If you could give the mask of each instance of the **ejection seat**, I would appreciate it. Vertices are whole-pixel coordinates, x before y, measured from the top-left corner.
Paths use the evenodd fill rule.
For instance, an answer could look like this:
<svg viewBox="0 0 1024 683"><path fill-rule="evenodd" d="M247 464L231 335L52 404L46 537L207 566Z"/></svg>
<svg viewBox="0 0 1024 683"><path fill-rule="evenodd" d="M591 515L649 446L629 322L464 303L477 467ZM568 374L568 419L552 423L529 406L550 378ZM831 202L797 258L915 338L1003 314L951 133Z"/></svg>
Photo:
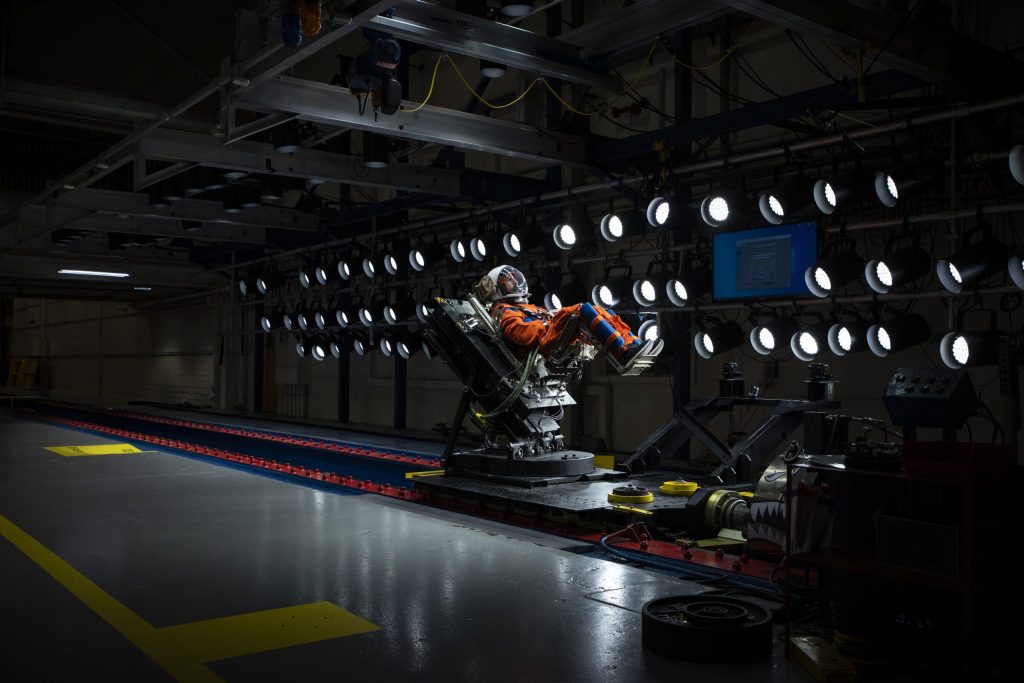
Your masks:
<svg viewBox="0 0 1024 683"><path fill-rule="evenodd" d="M486 308L470 294L467 300L437 299L426 329L428 337L465 386L445 449L444 464L447 471L520 483L524 480L579 480L619 474L595 469L591 453L566 449L559 425L565 406L576 405L568 390L580 379L584 366L596 356L596 348L585 332L582 340L571 342L579 328L570 325L545 359L534 350L524 359L516 358ZM464 417L472 410L471 416L483 431L483 447L471 449L456 448Z"/></svg>

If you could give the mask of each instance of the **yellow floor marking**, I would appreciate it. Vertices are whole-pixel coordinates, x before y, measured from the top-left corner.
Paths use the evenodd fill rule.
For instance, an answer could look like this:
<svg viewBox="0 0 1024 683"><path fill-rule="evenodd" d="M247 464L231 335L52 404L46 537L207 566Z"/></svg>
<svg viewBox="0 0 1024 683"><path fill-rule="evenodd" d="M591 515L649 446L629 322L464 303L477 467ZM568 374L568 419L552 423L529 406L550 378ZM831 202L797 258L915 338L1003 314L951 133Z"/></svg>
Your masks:
<svg viewBox="0 0 1024 683"><path fill-rule="evenodd" d="M263 651L374 631L379 627L329 602L319 602L227 617L159 629L160 635L174 642L177 648L200 661L210 661L245 655Z"/></svg>
<svg viewBox="0 0 1024 683"><path fill-rule="evenodd" d="M432 476L437 476L445 474L446 470L433 470L425 471L409 472L405 473L405 478L409 479Z"/></svg>
<svg viewBox="0 0 1024 683"><path fill-rule="evenodd" d="M46 450L56 453L62 456L68 457L138 453L143 452L131 444L99 444L97 445L69 446L46 447Z"/></svg>
<svg viewBox="0 0 1024 683"><path fill-rule="evenodd" d="M178 681L223 682L203 663L247 654L378 630L377 626L331 603L321 602L245 614L162 628L153 627L55 554L0 514L0 537L5 538Z"/></svg>

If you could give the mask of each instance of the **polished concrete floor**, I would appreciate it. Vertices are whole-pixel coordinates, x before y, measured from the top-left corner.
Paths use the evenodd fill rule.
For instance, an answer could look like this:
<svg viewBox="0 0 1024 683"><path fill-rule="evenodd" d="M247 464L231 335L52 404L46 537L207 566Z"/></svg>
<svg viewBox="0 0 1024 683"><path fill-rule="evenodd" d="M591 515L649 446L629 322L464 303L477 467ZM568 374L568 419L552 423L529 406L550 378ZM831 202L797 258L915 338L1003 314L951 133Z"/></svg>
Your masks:
<svg viewBox="0 0 1024 683"><path fill-rule="evenodd" d="M0 679L13 681L130 680L294 681L299 680L422 681L778 681L811 679L779 653L757 664L695 665L645 653L640 642L640 606L652 597L700 591L699 585L576 553L573 541L376 496L327 491L166 452L64 457L44 447L114 443L98 436L0 413Z"/></svg>

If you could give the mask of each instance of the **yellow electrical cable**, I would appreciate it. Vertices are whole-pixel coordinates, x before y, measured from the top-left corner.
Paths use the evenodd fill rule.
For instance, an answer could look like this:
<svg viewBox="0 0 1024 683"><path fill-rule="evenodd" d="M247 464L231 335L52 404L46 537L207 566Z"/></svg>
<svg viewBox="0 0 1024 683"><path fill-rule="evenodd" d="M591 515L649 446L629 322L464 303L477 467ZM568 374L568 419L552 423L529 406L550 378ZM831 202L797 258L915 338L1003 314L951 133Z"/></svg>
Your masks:
<svg viewBox="0 0 1024 683"><path fill-rule="evenodd" d="M518 96L508 103L500 105L494 105L478 94L464 76L454 60L449 57L448 61L465 87L471 94L475 98L490 109L503 109L514 105L521 101L536 86L538 82L545 82L544 78L537 78Z"/></svg>
<svg viewBox="0 0 1024 683"><path fill-rule="evenodd" d="M419 111L428 103L432 96L436 81L438 71L441 61L448 56L445 54L441 54L436 60L427 94L423 101L413 109L401 109L402 112L413 113Z"/></svg>
<svg viewBox="0 0 1024 683"><path fill-rule="evenodd" d="M687 69L699 71L707 70L719 65L726 59L736 50L740 47L740 43L750 32L758 20L753 19L746 30L734 44L731 48L721 55L718 59L711 63L706 65L694 65L688 64L680 60L673 54L672 56L675 62Z"/></svg>
<svg viewBox="0 0 1024 683"><path fill-rule="evenodd" d="M609 101L602 101L603 107L591 112L584 112L576 109L563 98L546 79L541 79L551 94L568 110L578 115L585 116L593 116L598 115L610 110L612 106L616 102L629 92L634 90L636 85L641 79L659 42L654 41L651 46L641 65L633 82Z"/></svg>

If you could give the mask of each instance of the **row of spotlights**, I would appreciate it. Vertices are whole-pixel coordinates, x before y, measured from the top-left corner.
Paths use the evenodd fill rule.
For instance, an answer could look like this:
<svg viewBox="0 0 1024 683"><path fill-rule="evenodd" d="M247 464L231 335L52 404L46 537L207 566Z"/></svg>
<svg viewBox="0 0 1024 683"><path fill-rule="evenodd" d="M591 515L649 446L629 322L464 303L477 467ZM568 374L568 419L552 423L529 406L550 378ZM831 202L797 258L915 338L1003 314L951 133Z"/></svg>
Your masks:
<svg viewBox="0 0 1024 683"><path fill-rule="evenodd" d="M425 358L432 359L436 354L430 342L421 337L382 335L375 346L364 336L352 336L350 343L345 339L336 337L328 338L298 339L295 345L296 354L301 358L310 357L317 361L323 361L329 356L337 359L352 350L362 357L375 348L386 357L397 355L406 360L421 352Z"/></svg>
<svg viewBox="0 0 1024 683"><path fill-rule="evenodd" d="M739 323L732 321L697 332L694 338L695 351L706 359L741 346L746 338L756 353L767 356L786 350L802 361L811 361L819 357L828 347L837 357L868 350L879 358L926 341L931 333L927 324L919 315L909 315L895 320L868 325L860 323L831 323L826 320L804 328L792 317L780 318L766 324L754 326L746 335Z"/></svg>

